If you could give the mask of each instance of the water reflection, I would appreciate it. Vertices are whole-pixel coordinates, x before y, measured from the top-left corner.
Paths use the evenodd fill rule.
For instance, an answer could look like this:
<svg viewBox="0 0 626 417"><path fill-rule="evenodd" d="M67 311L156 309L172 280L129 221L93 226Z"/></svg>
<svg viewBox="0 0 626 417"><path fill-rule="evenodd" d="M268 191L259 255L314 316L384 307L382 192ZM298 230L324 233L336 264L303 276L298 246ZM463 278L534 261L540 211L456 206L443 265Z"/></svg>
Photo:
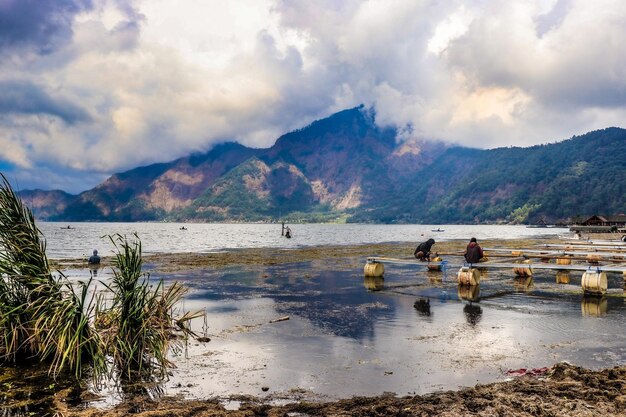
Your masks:
<svg viewBox="0 0 626 417"><path fill-rule="evenodd" d="M570 273L565 271L557 271L556 274L556 283L559 284L569 284L570 282L571 276L570 278Z"/></svg>
<svg viewBox="0 0 626 417"><path fill-rule="evenodd" d="M383 289L384 285L384 278L382 277L364 277L364 287L370 291L379 291Z"/></svg>
<svg viewBox="0 0 626 417"><path fill-rule="evenodd" d="M555 284L553 271L538 271L533 278L537 291L525 293L513 292L510 271L490 270L490 279L474 287L458 287L455 274L436 283L429 278L446 273L416 272L414 268L390 267L385 277L364 279L357 264L352 271L334 271L315 262L265 267L233 268L182 276L193 289L185 301L188 310L207 309L207 323L200 319L194 329L211 337L211 343L190 343L188 356L179 356L173 378L165 387L168 395L184 394L202 398L239 393L258 395L261 386L269 385L272 392L290 389L297 386L335 398L375 394L388 391L404 394L409 390L423 393L496 380L502 377L501 369L545 365L546 357L569 361L578 365L604 367L622 363L626 357L626 322L622 320L626 307L618 298L607 298L612 313L601 320L584 319L581 313L581 299ZM466 356L466 346L476 346L471 359ZM269 324L271 320L289 315L289 320ZM621 284L621 275L613 277L614 285ZM386 371L394 371L383 380L379 377ZM449 358L461 358L451 366Z"/></svg>
<svg viewBox="0 0 626 417"><path fill-rule="evenodd" d="M429 317L431 314L430 300L428 299L419 299L414 302L414 307L418 312L419 314L423 316Z"/></svg>
<svg viewBox="0 0 626 417"><path fill-rule="evenodd" d="M583 316L602 316L606 314L608 309L608 303L606 297L598 297L588 296L582 298L581 308Z"/></svg>
<svg viewBox="0 0 626 417"><path fill-rule="evenodd" d="M521 292L525 292L529 291L532 287L533 283L533 279L532 276L516 276L514 279L513 286L515 291Z"/></svg>
<svg viewBox="0 0 626 417"><path fill-rule="evenodd" d="M470 301L478 301L480 298L480 285L471 286L465 285L458 285L458 295L459 299Z"/></svg>
<svg viewBox="0 0 626 417"><path fill-rule="evenodd" d="M475 326L482 318L483 311L481 307L477 304L469 303L464 306L463 311L467 321L470 325Z"/></svg>
<svg viewBox="0 0 626 417"><path fill-rule="evenodd" d="M476 268L479 270L480 274L480 278L481 280L485 280L489 278L489 270L486 268Z"/></svg>

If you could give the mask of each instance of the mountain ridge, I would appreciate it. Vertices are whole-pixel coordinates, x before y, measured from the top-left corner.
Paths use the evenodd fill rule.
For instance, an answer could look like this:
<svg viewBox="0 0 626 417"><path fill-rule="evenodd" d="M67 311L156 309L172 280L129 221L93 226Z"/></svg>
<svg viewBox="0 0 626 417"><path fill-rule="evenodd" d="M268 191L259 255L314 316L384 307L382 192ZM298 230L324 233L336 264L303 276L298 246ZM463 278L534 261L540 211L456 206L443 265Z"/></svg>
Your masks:
<svg viewBox="0 0 626 417"><path fill-rule="evenodd" d="M395 128L377 126L374 112L361 106L339 112L279 137L271 147L255 149L232 142L221 143L206 153L197 153L165 163L154 164L115 174L97 186L80 194L55 211L38 208L52 220L141 221L163 220L176 221L339 221L391 223L531 223L540 220L563 221L570 217L624 211L626 206L626 173L622 166L625 156L626 130L615 127L598 130L551 144L482 150L417 139L398 141Z"/></svg>

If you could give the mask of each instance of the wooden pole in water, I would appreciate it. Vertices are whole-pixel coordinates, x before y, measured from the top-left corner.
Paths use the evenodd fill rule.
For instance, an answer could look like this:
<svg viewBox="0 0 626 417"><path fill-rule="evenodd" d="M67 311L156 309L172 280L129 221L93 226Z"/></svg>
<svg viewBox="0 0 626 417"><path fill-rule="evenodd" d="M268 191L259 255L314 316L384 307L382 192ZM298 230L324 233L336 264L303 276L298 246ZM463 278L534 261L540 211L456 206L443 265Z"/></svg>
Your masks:
<svg viewBox="0 0 626 417"><path fill-rule="evenodd" d="M624 262L624 259L620 257L603 257L601 253L590 255L581 256L557 254L532 254L524 253L523 250L511 251L511 253L497 253L485 251L484 256L490 258L508 258L531 259L551 259L549 260L557 259L557 264L568 265L572 263L559 263L558 260L563 259L586 261L592 259L596 259L614 262ZM446 252L439 252L440 255L457 256L462 256L462 253Z"/></svg>

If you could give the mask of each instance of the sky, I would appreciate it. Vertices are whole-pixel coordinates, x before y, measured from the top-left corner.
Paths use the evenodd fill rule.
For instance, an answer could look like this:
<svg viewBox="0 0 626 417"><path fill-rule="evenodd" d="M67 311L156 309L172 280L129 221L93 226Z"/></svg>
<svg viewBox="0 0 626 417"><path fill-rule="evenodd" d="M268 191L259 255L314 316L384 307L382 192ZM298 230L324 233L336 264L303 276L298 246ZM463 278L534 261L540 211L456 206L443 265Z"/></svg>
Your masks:
<svg viewBox="0 0 626 417"><path fill-rule="evenodd" d="M527 146L558 141L596 129L624 125L626 112L626 9L621 0L227 0L0 0L0 169L17 189L61 189L75 194L93 187L114 173L207 150L219 142L234 141L253 147L270 147L280 135L347 108L363 105L376 108L378 124L398 127L398 142L409 138L440 140L471 147Z"/></svg>

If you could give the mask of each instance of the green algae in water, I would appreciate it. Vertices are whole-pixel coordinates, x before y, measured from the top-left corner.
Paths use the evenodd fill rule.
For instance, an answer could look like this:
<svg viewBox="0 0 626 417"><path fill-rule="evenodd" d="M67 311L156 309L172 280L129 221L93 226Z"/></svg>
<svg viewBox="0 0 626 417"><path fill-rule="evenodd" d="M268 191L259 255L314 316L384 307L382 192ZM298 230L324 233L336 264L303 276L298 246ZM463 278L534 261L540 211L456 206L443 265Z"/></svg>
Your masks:
<svg viewBox="0 0 626 417"><path fill-rule="evenodd" d="M4 417L28 417L35 416L40 417L53 416L58 413L54 404L55 396L62 390L66 396L66 403L76 405L80 404L80 394L77 387L62 381L72 380L60 377L55 381L47 375L47 370L42 367L27 367L0 367L0 415Z"/></svg>

